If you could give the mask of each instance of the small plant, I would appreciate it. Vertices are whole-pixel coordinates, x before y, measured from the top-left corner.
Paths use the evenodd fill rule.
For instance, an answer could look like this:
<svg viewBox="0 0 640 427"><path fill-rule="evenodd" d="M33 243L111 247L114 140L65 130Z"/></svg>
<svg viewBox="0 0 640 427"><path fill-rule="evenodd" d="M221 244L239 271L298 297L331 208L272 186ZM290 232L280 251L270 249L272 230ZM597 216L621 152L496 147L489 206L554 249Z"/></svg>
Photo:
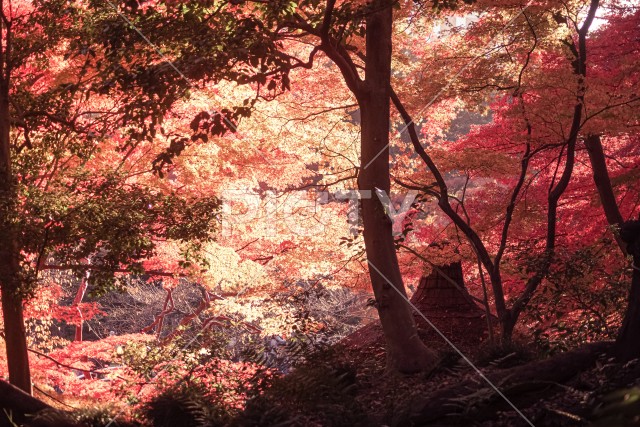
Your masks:
<svg viewBox="0 0 640 427"><path fill-rule="evenodd" d="M212 401L210 393L203 386L181 384L166 390L144 405L143 412L144 417L155 427L171 427L175 426L186 427L209 427L230 425L231 413L221 402Z"/></svg>
<svg viewBox="0 0 640 427"><path fill-rule="evenodd" d="M274 377L267 388L261 393L248 401L245 411L235 420L234 424L240 426L274 426L278 425L295 426L311 425L334 426L353 426L368 425L366 411L356 399L357 382L354 368L344 365L334 365L335 355L329 350L325 350L307 356L307 360L286 376Z"/></svg>
<svg viewBox="0 0 640 427"><path fill-rule="evenodd" d="M582 343L614 339L620 322L620 309L625 303L628 281L628 272L616 265L606 266L598 256L598 245L570 253L566 252L560 254L546 283L534 297L529 305L524 317L538 347L545 352L552 354L559 351L565 351Z"/></svg>
<svg viewBox="0 0 640 427"><path fill-rule="evenodd" d="M134 421L129 420L116 408L110 406L94 407L88 406L76 411L73 415L79 426L86 427L103 427L109 425L110 423L115 427L137 427L141 425Z"/></svg>
<svg viewBox="0 0 640 427"><path fill-rule="evenodd" d="M503 369L519 365L535 359L536 355L531 347L519 341L514 341L508 344L500 343L492 345L488 343L481 347L478 353L476 362L478 366L492 366Z"/></svg>

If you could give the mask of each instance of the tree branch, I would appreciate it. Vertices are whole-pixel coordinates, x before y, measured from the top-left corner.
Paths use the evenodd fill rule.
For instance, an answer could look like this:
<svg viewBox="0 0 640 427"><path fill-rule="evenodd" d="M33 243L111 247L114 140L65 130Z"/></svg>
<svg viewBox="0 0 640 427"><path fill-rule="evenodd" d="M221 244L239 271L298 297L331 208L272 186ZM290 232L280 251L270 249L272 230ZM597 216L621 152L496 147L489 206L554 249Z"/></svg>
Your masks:
<svg viewBox="0 0 640 427"><path fill-rule="evenodd" d="M449 197L447 185L441 173L431 158L421 145L418 136L413 120L395 92L391 87L391 99L406 125L414 149L434 176L439 189L438 200L438 204L441 209L454 223L464 234L476 251L482 263L490 276L494 295L497 313L501 320L506 316L508 316L500 277L483 242L473 228L454 210L449 202Z"/></svg>

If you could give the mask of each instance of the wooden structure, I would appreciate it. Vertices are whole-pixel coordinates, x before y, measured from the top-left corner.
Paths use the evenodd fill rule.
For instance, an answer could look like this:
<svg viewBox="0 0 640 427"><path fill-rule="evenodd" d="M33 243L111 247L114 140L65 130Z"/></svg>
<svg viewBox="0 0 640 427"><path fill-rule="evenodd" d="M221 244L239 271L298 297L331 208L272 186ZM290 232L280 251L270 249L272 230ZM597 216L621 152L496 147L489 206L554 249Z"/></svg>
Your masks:
<svg viewBox="0 0 640 427"><path fill-rule="evenodd" d="M478 343L486 339L488 332L485 308L480 305L479 301L469 294L464 282L462 267L460 261L444 266L434 266L430 274L422 277L411 301L431 322L453 342L469 344ZM431 326L419 315L415 312L418 325L429 337L437 335ZM498 319L492 318L492 325Z"/></svg>

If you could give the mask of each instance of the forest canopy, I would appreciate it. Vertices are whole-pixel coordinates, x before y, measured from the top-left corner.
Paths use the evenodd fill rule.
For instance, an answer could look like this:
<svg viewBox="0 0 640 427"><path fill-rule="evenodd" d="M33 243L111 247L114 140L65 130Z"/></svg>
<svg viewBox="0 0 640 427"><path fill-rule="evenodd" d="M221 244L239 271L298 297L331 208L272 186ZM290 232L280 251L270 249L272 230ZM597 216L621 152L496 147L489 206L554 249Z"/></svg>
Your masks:
<svg viewBox="0 0 640 427"><path fill-rule="evenodd" d="M240 425L467 425L471 420L486 425L621 425L640 414L637 406L618 414L614 396L640 396L640 248L640 9L637 1L280 0L150 1L0 0L0 288L2 313L0 355L2 425ZM579 378L596 377L585 386Z"/></svg>

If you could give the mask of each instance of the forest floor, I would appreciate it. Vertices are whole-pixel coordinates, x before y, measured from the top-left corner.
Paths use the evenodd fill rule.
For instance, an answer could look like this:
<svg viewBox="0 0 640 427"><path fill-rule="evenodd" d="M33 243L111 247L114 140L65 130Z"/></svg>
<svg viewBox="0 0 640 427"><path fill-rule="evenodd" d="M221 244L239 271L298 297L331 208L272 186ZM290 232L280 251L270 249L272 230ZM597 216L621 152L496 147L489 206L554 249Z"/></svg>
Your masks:
<svg viewBox="0 0 640 427"><path fill-rule="evenodd" d="M241 425L370 426L528 426L640 426L640 364L637 360L624 364L617 363L606 354L612 343L596 343L542 360L533 348L522 345L499 351L474 341L473 337L457 336L456 345L504 394L522 414L515 410L489 386L469 364L432 332L420 328L421 338L441 355L442 361L436 370L426 375L391 375L386 372L384 346L379 325L371 324L363 328L328 352L288 376L259 399L260 403L246 411L239 421ZM271 424L262 416L259 421L254 416L266 413L279 422Z"/></svg>
<svg viewBox="0 0 640 427"><path fill-rule="evenodd" d="M640 426L640 360L620 364L607 354L611 348L611 342L593 343L545 358L530 345L519 344L505 350L479 341L476 331L466 325L469 319L447 319L447 324L458 332L450 336L456 346L470 361L464 359L434 332L418 322L420 338L441 356L438 368L427 374L405 375L387 373L383 334L378 323L369 324L340 342L319 352L309 354L306 361L288 374L268 379L261 393L249 400L245 410L237 416L216 416L216 407L194 406L192 401L170 395L157 403L157 416L148 418L153 426L266 427L449 426L514 427L533 425L553 427L572 426L613 427ZM62 427L59 421L40 420L26 425L41 427ZM96 417L91 426L106 425ZM489 381L501 391L502 397L489 385ZM150 425L132 420L131 426ZM474 367L482 371L483 379Z"/></svg>
<svg viewBox="0 0 640 427"><path fill-rule="evenodd" d="M160 427L171 426L228 427L329 427L386 426L390 427L439 426L515 427L532 425L553 427L574 426L613 427L640 426L640 361L636 360L623 364L616 363L607 353L612 343L594 343L541 360L538 353L522 345L501 352L486 345L457 343L457 347L483 372L484 378L466 361L440 341L435 341L432 333L420 329L423 340L439 351L442 360L432 373L412 375L389 374L386 369L385 351L379 326L374 324L361 329L348 339L321 352L310 355L308 361L289 373L269 382L259 395L248 401L246 409L233 419L207 416L215 415L216 407L197 407L174 396L158 402L159 413L152 425ZM78 426L44 418L25 425L42 427ZM513 409L485 380L490 380L518 410ZM105 426L97 417L87 425ZM149 423L132 422L118 425L142 426Z"/></svg>
<svg viewBox="0 0 640 427"><path fill-rule="evenodd" d="M597 347L576 359L569 355L548 358L546 366L537 360L536 350L519 344L508 350L498 350L487 345L458 347L506 396L534 426L640 426L640 364L638 360L623 364L617 363L601 349L608 347L604 342L602 347ZM444 344L426 341L439 351L443 360L435 371L425 375L390 375L385 372L385 353L382 345L371 345L367 348L353 348L346 351L357 372L357 399L365 407L370 409L370 425L495 426L525 426L529 425L466 361Z"/></svg>

